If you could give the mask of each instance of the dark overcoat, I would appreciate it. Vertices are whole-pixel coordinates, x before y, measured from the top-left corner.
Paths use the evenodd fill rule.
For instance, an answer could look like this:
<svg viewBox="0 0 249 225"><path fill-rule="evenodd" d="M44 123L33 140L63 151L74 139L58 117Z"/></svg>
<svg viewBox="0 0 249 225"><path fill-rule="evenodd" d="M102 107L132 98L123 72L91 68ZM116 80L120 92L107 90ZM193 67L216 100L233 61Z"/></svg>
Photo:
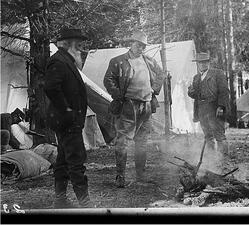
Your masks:
<svg viewBox="0 0 249 225"><path fill-rule="evenodd" d="M47 112L47 117L48 125L54 130L61 130L69 128L71 125L76 124L83 128L85 120L87 108L87 94L85 85L79 72L75 64L74 65L75 60L68 52L61 48L50 58L47 66L45 84L44 89L47 96L50 101L49 106ZM72 109L72 112L67 112L66 110L68 107Z"/></svg>
<svg viewBox="0 0 249 225"><path fill-rule="evenodd" d="M220 106L224 109L225 113L225 118L227 119L230 115L229 91L227 79L222 70L210 68L207 73L206 78L205 86L204 87L206 96L205 99L206 102L214 102L214 104L216 104L217 109L219 105ZM188 95L192 98L194 99L194 116L193 120L194 122L198 122L199 120L198 109L199 106L197 101L202 100L200 96L201 90L200 91L201 74L199 73L194 76L192 85L188 88Z"/></svg>

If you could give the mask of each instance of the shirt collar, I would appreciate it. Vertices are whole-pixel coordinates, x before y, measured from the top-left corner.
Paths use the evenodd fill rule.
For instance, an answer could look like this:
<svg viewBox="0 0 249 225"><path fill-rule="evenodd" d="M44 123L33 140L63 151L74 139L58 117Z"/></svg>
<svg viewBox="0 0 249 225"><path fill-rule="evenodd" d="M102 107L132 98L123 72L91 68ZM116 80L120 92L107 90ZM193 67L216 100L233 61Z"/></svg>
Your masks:
<svg viewBox="0 0 249 225"><path fill-rule="evenodd" d="M209 70L210 69L207 70L201 74L201 80L203 80L206 76Z"/></svg>
<svg viewBox="0 0 249 225"><path fill-rule="evenodd" d="M206 75L208 71L207 69L206 71L202 73L202 76L206 76Z"/></svg>

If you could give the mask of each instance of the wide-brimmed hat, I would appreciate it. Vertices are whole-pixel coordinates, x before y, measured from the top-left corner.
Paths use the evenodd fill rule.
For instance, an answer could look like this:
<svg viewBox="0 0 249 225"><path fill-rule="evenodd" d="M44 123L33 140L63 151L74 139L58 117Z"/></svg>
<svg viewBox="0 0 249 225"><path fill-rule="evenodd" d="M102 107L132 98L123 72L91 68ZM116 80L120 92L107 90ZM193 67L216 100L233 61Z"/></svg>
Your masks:
<svg viewBox="0 0 249 225"><path fill-rule="evenodd" d="M86 40L90 40L85 36L83 35L80 29L68 28L62 28L59 32L59 37L58 35L57 41L59 41L69 39L75 39Z"/></svg>
<svg viewBox="0 0 249 225"><path fill-rule="evenodd" d="M210 56L209 53L208 53L200 52L202 53L197 53L195 59L191 60L194 62L209 61L210 60Z"/></svg>
<svg viewBox="0 0 249 225"><path fill-rule="evenodd" d="M142 31L136 31L132 34L133 35L125 39L125 41L138 41L146 45L148 44L147 39L147 35Z"/></svg>

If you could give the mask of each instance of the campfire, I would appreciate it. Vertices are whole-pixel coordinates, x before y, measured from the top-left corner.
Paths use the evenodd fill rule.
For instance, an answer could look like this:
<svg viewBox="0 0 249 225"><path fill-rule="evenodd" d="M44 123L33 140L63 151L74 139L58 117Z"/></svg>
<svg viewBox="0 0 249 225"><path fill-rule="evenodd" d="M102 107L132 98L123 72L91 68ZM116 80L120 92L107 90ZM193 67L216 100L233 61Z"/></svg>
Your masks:
<svg viewBox="0 0 249 225"><path fill-rule="evenodd" d="M196 166L191 164L185 160L181 158L175 156L174 158L184 163L178 164L168 161L170 163L175 165L179 167L179 179L181 186L177 191L176 196L176 200L186 205L199 206L205 206L208 204L220 201L225 202L233 201L240 198L249 198L249 183L245 183L238 180L231 176L238 168L236 168L229 172L225 174L218 174L213 172L209 170L200 168L202 161L206 142L204 141L201 152L200 160Z"/></svg>

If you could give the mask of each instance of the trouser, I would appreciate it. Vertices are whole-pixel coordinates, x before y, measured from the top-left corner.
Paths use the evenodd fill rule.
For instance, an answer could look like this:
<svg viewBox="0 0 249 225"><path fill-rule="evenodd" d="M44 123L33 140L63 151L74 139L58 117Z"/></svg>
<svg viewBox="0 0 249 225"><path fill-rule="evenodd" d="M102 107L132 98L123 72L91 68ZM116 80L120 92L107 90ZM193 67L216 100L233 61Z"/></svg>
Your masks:
<svg viewBox="0 0 249 225"><path fill-rule="evenodd" d="M225 124L224 120L220 119L221 118L216 117L216 107L215 107L210 103L209 105L201 106L199 116L200 120L200 124L204 134L207 146L208 149L213 150L215 149L215 144L214 140L218 141L217 142L217 148L219 152L224 153L228 153L228 146L225 134Z"/></svg>
<svg viewBox="0 0 249 225"><path fill-rule="evenodd" d="M146 161L147 142L150 136L152 124L151 117L151 107L150 102L145 102L129 100L124 103L123 110L120 116L116 121L117 138L115 151L117 175L125 176L126 163L127 159L127 151L131 146L133 140L135 143L135 164L136 172L139 173L143 171L145 167Z"/></svg>
<svg viewBox="0 0 249 225"><path fill-rule="evenodd" d="M74 191L78 200L80 200L88 195L88 182L86 174L85 176L86 167L82 164L86 161L86 157L87 157L82 135L82 127L74 126L69 129L63 132L55 132L58 140L58 153L54 169L55 185L55 189L56 197L61 197L66 196L67 185L69 180L71 181Z"/></svg>

